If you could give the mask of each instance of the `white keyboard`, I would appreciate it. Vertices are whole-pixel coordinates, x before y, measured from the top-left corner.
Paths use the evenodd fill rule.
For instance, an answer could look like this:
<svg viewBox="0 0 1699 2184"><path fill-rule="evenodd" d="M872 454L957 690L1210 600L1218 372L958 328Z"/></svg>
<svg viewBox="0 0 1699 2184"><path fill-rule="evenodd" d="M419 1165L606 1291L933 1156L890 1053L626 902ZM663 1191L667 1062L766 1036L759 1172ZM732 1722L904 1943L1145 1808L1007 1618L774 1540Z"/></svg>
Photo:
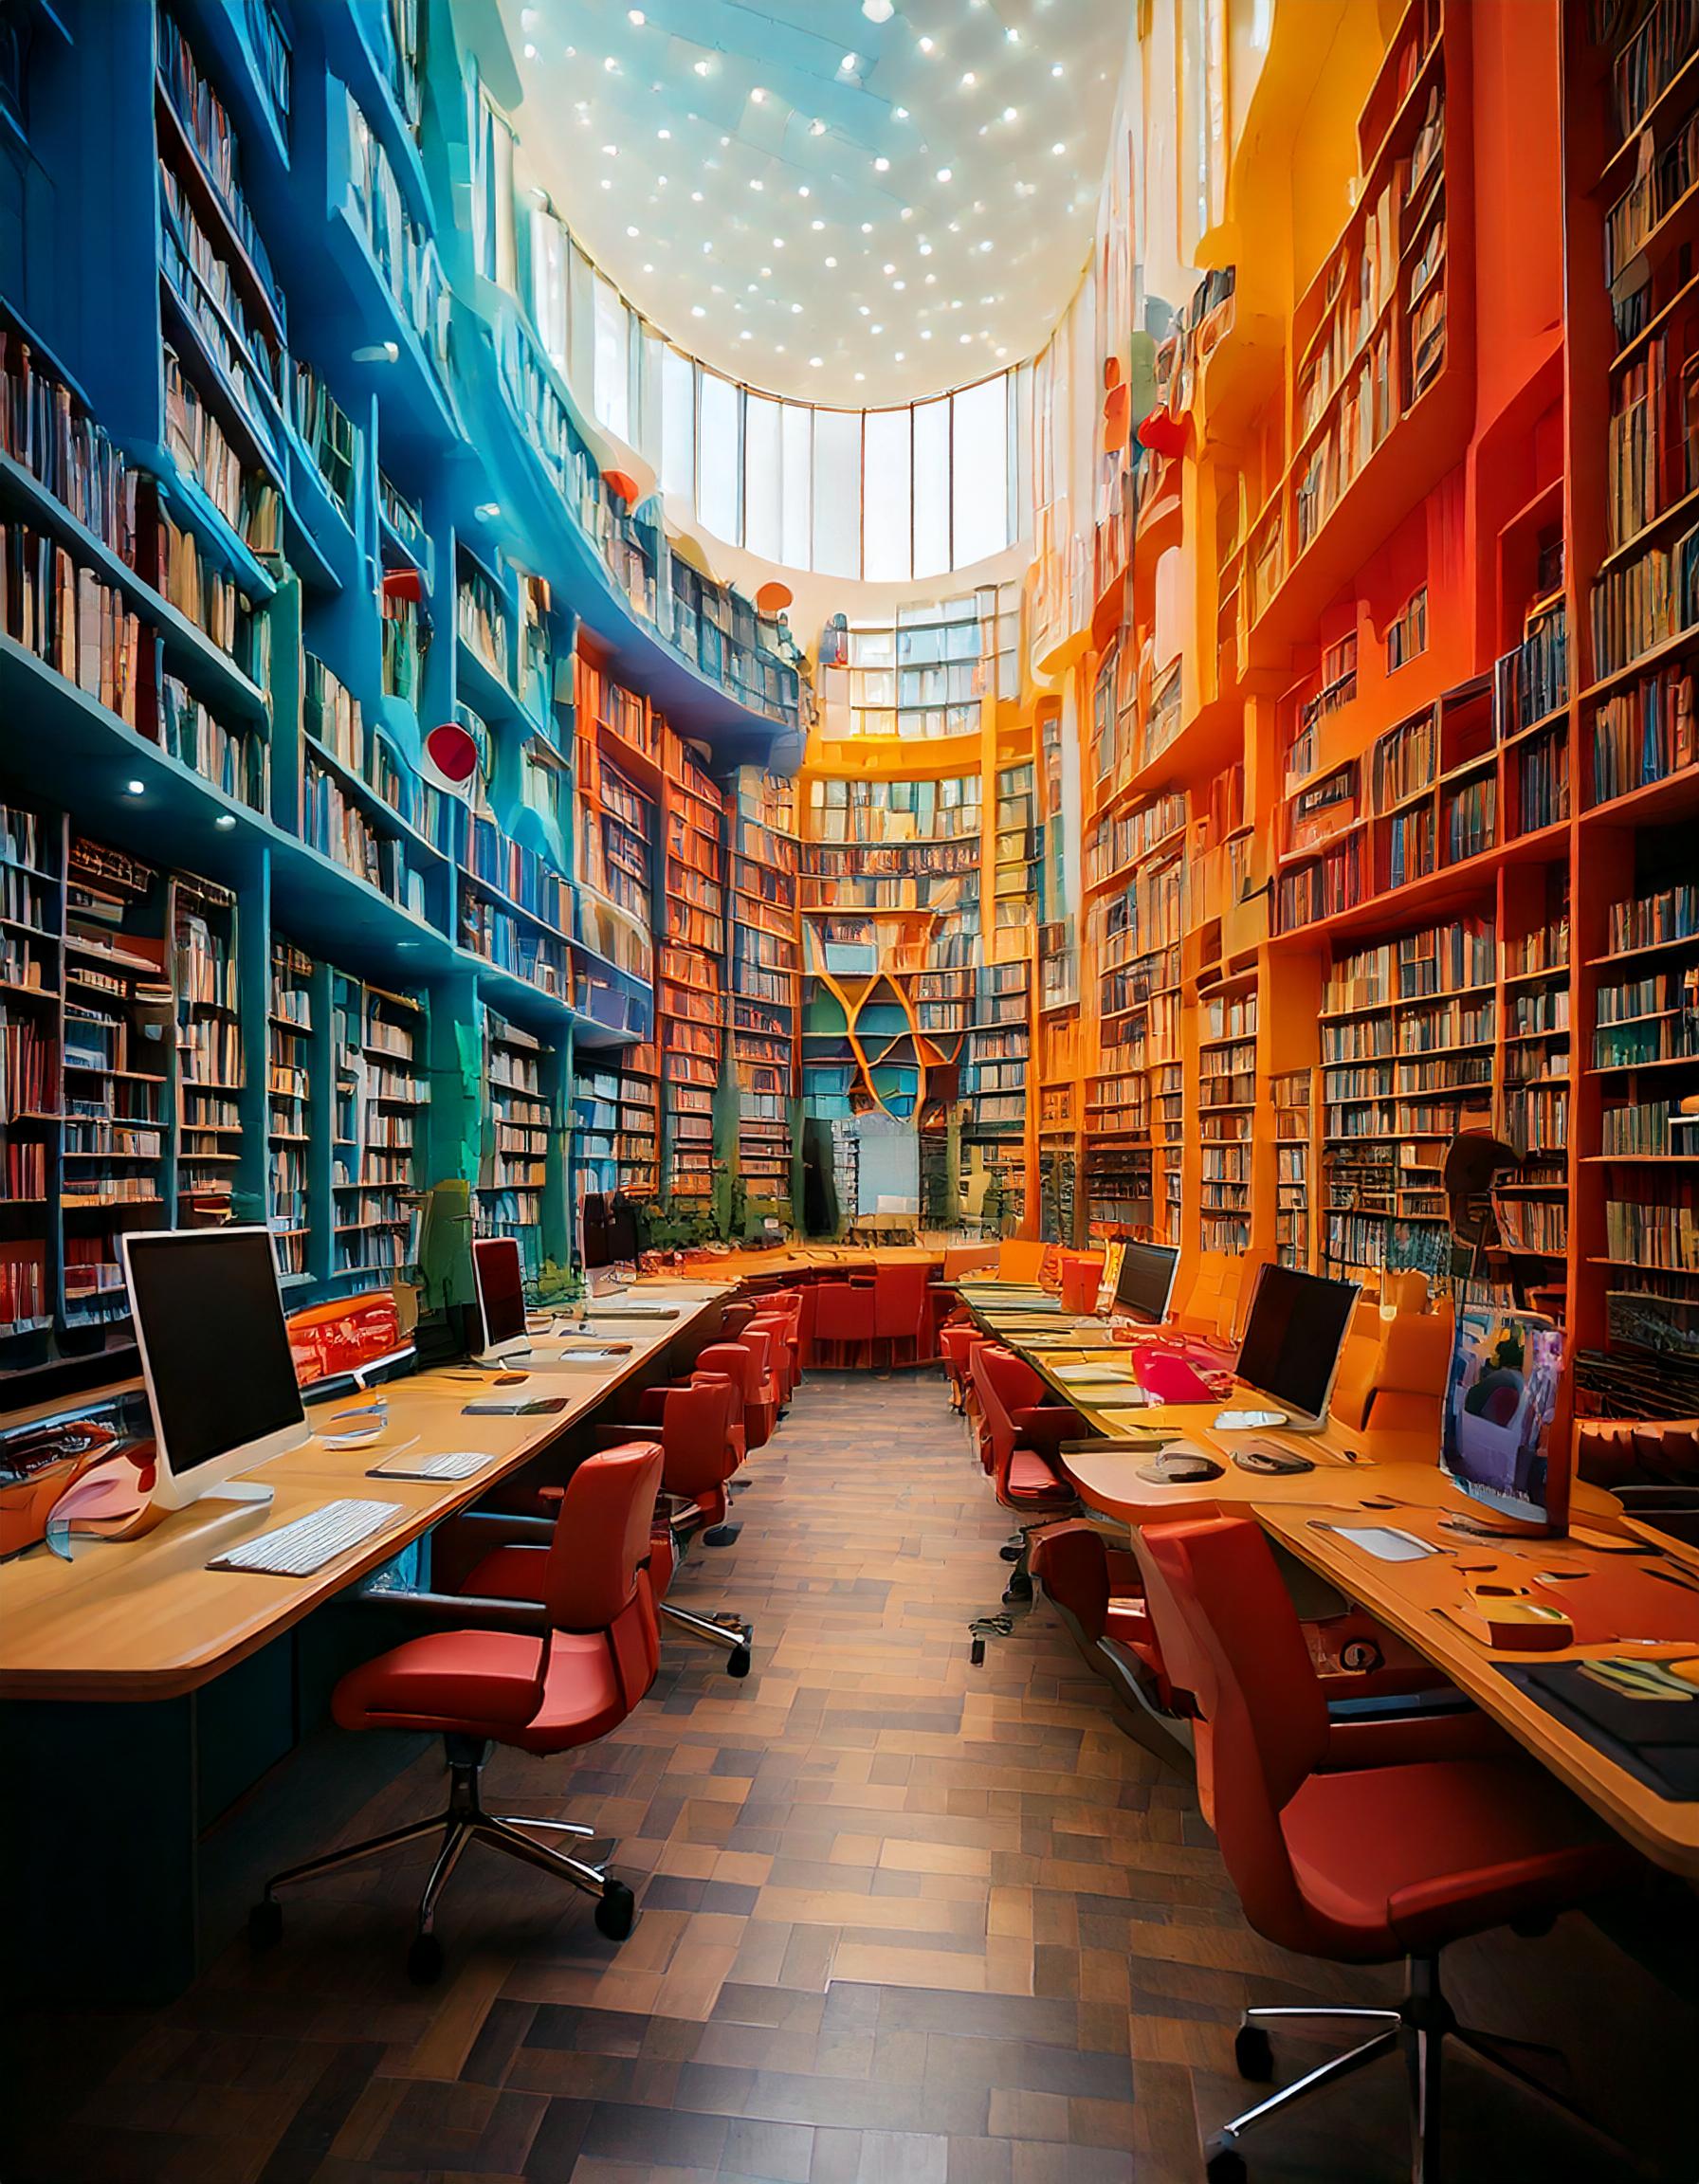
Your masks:
<svg viewBox="0 0 1699 2184"><path fill-rule="evenodd" d="M487 1451L454 1451L415 1457L400 1456L389 1463L376 1465L366 1475L371 1477L438 1481L460 1481L470 1477L494 1460Z"/></svg>
<svg viewBox="0 0 1699 2184"><path fill-rule="evenodd" d="M298 1576L313 1574L388 1526L404 1512L404 1504L382 1501L349 1500L337 1502L265 1533L214 1558L206 1567L259 1574Z"/></svg>

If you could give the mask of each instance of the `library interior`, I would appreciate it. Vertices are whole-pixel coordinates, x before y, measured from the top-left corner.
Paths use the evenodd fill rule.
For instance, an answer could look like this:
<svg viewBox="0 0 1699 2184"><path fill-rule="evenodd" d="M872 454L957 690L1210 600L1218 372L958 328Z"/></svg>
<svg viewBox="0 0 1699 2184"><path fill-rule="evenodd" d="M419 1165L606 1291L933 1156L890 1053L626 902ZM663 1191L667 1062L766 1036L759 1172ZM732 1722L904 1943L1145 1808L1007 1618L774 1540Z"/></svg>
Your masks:
<svg viewBox="0 0 1699 2184"><path fill-rule="evenodd" d="M1699 2147L1699 0L0 0L0 2180L73 2184L1694 2184Z"/></svg>

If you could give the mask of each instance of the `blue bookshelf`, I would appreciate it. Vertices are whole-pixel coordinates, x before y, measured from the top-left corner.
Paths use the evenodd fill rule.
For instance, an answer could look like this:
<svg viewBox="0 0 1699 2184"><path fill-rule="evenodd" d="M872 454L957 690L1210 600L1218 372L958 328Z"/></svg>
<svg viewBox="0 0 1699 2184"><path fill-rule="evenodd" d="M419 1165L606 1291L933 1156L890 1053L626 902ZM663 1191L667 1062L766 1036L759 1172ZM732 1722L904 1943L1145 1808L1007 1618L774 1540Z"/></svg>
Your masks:
<svg viewBox="0 0 1699 2184"><path fill-rule="evenodd" d="M419 1188L459 1178L484 1226L512 1223L539 1277L571 1251L574 1087L654 1034L655 985L599 953L578 898L574 660L580 634L723 775L738 765L795 765L803 692L777 631L673 555L653 503L628 510L599 475L588 428L513 297L476 276L451 204L464 152L463 57L447 10L429 10L429 52L400 52L385 0L32 1L23 84L0 116L0 513L9 556L0 651L0 803L47 846L49 881L5 875L48 920L11 950L19 992L0 982L0 1012L50 1032L54 1103L23 1113L0 1080L0 1154L24 1146L0 1223L0 1297L41 1305L0 1320L0 1379L23 1401L123 1371L129 1333L112 1281L114 1226L238 1216L273 1225L293 1303L406 1271ZM115 1145L66 1100L66 1038L92 1037L66 974L80 945L130 1038L148 988L163 1062ZM153 875L124 918L148 923L137 966L100 966L77 940L67 881L79 840ZM405 1146L343 1139L351 1047L360 1083L385 1068L365 1047L411 1023L419 1096ZM469 808L429 785L421 766L429 729L456 719L474 728L485 759ZM66 1177L112 1179L111 1204Z"/></svg>

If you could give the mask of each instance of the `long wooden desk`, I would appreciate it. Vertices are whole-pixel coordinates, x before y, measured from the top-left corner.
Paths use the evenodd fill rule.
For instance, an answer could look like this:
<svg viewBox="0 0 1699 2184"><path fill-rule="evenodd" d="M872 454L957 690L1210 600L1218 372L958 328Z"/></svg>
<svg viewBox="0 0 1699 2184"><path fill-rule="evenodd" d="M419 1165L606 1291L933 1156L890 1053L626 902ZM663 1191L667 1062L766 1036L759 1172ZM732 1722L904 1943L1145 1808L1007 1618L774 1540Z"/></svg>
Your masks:
<svg viewBox="0 0 1699 2184"><path fill-rule="evenodd" d="M411 1629L359 1582L538 1455L638 1374L656 1377L680 1337L693 1356L730 1286L709 1280L645 1283L645 1296L680 1304L676 1320L603 1321L607 1339L632 1345L608 1366L534 1373L530 1392L566 1398L560 1412L536 1417L463 1415L494 1374L452 1369L387 1383L388 1429L363 1448L325 1448L333 1414L365 1400L352 1393L308 1411L316 1438L254 1474L275 1491L269 1507L199 1502L132 1541L75 1540L70 1563L39 1546L0 1568L0 1734L9 1756L9 1796L0 1802L0 1909L18 1991L78 2002L160 2001L181 1991L232 1932L244 1900L204 1877L204 1830L324 1717L338 1675ZM399 1520L312 1576L298 1579L207 1569L210 1558L243 1540L340 1499L388 1500L401 1506ZM417 1433L409 1455L476 1447L491 1459L472 1479L453 1483L371 1479L368 1471Z"/></svg>
<svg viewBox="0 0 1699 2184"><path fill-rule="evenodd" d="M493 1373L453 1368L388 1383L389 1428L379 1441L350 1451L324 1447L325 1425L306 1444L249 1474L275 1491L267 1508L205 1500L169 1516L153 1531L132 1541L75 1540L69 1564L40 1546L0 1568L0 1699L156 1700L192 1691L254 1651L550 1446L681 1336L690 1334L718 1300L696 1283L666 1287L682 1306L675 1321L606 1321L609 1341L630 1341L630 1353L606 1367L537 1372L530 1392L566 1398L565 1410L545 1417L464 1416L464 1405L492 1386ZM207 1569L208 1560L248 1538L340 1499L385 1500L402 1504L398 1520L310 1577L292 1578ZM411 1456L461 1449L488 1450L491 1462L468 1481L450 1483L372 1480L369 1470L417 1434ZM366 1400L351 1394L308 1414L320 1419Z"/></svg>
<svg viewBox="0 0 1699 2184"><path fill-rule="evenodd" d="M1021 1356L1105 1438L1159 1431L1185 1438L1224 1465L1220 1477L1197 1483L1150 1482L1140 1475L1148 1456L1107 1447L1072 1449L1066 1460L1087 1508L1131 1527L1233 1513L1247 1514L1343 1596L1361 1605L1434 1665L1652 1861L1690 1879L1699 1879L1699 1801L1667 1800L1531 1699L1495 1665L1502 1662L1562 1664L1627 1653L1653 1660L1699 1653L1699 1592L1651 1574L1664 1568L1692 1583L1695 1566L1680 1549L1661 1549L1644 1527L1629 1528L1614 1495L1578 1479L1572 1486L1571 1518L1583 1528L1580 1539L1475 1540L1442 1528L1441 1518L1465 1512L1465 1503L1436 1461L1385 1465L1346 1455L1356 1437L1332 1426L1312 1436L1262 1431L1253 1438L1298 1449L1315 1464L1307 1472L1273 1475L1245 1472L1231 1462L1236 1435L1211 1430L1221 1406L1083 1406L1054 1369L1067 1351L1029 1348L1008 1323L1020 1310L975 1301L976 1315ZM1450 1617L1472 1579L1540 1584L1542 1572L1555 1574L1543 1592L1573 1616L1576 1643L1544 1653L1491 1649ZM1380 1561L1331 1526L1380 1525L1420 1538L1441 1550L1410 1561ZM1632 1555L1587 1544L1589 1531L1642 1550Z"/></svg>

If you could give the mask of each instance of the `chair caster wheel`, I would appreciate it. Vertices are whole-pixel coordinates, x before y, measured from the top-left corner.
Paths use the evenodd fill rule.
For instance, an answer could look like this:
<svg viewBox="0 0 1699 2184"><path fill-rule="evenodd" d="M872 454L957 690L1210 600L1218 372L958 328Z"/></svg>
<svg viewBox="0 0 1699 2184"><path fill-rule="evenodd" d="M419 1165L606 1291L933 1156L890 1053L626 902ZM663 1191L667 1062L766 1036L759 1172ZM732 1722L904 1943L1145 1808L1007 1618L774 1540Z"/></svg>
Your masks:
<svg viewBox="0 0 1699 2184"><path fill-rule="evenodd" d="M281 1904L273 1898L265 1898L251 1906L248 1916L247 1930L250 1947L256 1952L265 1952L274 1947L281 1941L283 1931L283 1913Z"/></svg>
<svg viewBox="0 0 1699 2184"><path fill-rule="evenodd" d="M615 1941L622 1940L630 1935L634 1921L634 1899L631 1890L622 1883L611 1880L607 1883L602 1896L595 1908L594 1922L598 1930L605 1937Z"/></svg>
<svg viewBox="0 0 1699 2184"><path fill-rule="evenodd" d="M1270 2036L1261 2027L1250 2025L1239 2028L1234 2040L1235 2064L1241 2078L1251 2083L1263 2084L1270 2083L1274 2075L1274 2065Z"/></svg>
<svg viewBox="0 0 1699 2184"><path fill-rule="evenodd" d="M1031 1575L1020 1572L1011 1579L1002 1596L1004 1603L1013 1604L1032 1601L1033 1597L1033 1587Z"/></svg>
<svg viewBox="0 0 1699 2184"><path fill-rule="evenodd" d="M407 1962L408 1976L415 1986L433 1986L441 1977L445 1960L443 1948L433 1933L417 1934L410 1947Z"/></svg>
<svg viewBox="0 0 1699 2184"><path fill-rule="evenodd" d="M1221 2145L1217 2140L1213 2151L1207 2151L1205 2172L1207 2184L1249 2184L1249 2172L1243 2157L1233 2146Z"/></svg>
<svg viewBox="0 0 1699 2184"><path fill-rule="evenodd" d="M1019 1561L1023 1550L1022 1543L1018 1539L1006 1542L998 1550L1000 1558L1007 1562L1014 1563Z"/></svg>
<svg viewBox="0 0 1699 2184"><path fill-rule="evenodd" d="M725 1669L728 1676L740 1680L747 1678L751 1669L753 1657L750 1645L747 1641L728 1656Z"/></svg>

